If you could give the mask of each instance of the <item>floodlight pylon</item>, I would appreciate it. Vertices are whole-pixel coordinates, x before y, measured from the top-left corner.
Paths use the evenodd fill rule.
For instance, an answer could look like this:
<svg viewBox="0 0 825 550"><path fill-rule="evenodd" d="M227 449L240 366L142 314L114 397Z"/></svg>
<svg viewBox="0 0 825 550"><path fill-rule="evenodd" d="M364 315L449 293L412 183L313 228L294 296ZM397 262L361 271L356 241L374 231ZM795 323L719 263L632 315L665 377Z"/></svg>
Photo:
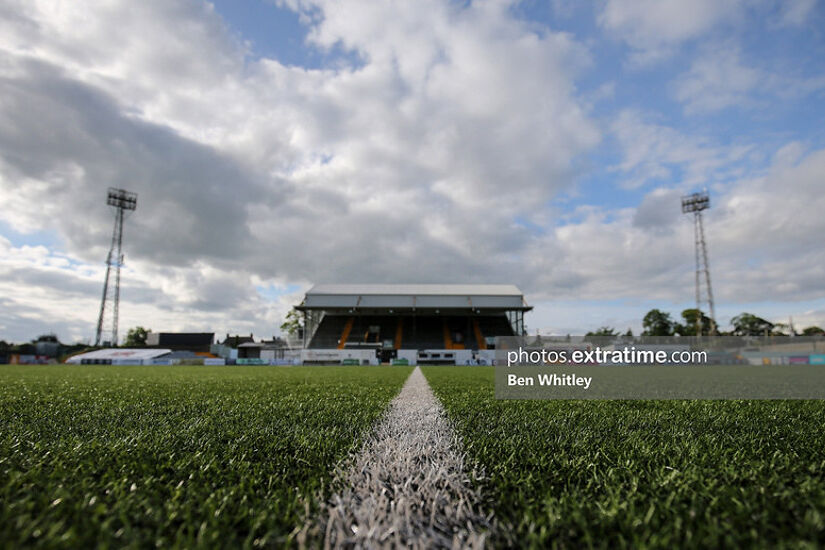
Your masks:
<svg viewBox="0 0 825 550"><path fill-rule="evenodd" d="M123 223L127 213L136 210L137 194L122 189L108 188L107 204L115 210L115 219L111 242L106 261L106 271L99 314L96 331L95 346L105 345L118 346L118 328L121 268L123 264L122 244L123 236ZM111 332L108 340L104 339L104 335L107 331L106 326L107 311L111 308ZM110 282L114 271L114 285Z"/></svg>
<svg viewBox="0 0 825 550"><path fill-rule="evenodd" d="M693 214L694 220L695 264L695 299L697 312L696 327L697 338L702 334L702 305L707 304L710 321L710 335L716 334L717 328L715 317L714 302L711 281L706 241L704 232L702 212L710 207L709 192L705 191L681 197L682 212L686 214ZM704 280L704 293L703 290L703 278Z"/></svg>

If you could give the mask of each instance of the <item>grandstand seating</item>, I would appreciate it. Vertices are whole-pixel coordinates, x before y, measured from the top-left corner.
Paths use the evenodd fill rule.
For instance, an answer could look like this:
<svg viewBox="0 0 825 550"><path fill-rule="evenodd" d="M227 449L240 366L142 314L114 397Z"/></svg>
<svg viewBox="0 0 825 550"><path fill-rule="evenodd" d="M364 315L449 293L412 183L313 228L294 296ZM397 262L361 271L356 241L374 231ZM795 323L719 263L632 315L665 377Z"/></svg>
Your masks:
<svg viewBox="0 0 825 550"><path fill-rule="evenodd" d="M411 349L444 349L443 324L443 319L439 317L409 317L405 332L406 336L404 345Z"/></svg>
<svg viewBox="0 0 825 550"><path fill-rule="evenodd" d="M502 315L498 315L496 316L481 316L477 317L480 331L484 337L497 336L514 336L515 334L511 325L506 316Z"/></svg>
<svg viewBox="0 0 825 550"><path fill-rule="evenodd" d="M312 339L310 347L314 349L334 349L338 347L339 340L349 317L345 315L325 315L322 320Z"/></svg>
<svg viewBox="0 0 825 550"><path fill-rule="evenodd" d="M312 349L327 349L375 346L379 347L387 341L392 342L391 347L406 349L484 349L485 345L479 342L477 334L485 338L491 336L512 336L513 332L510 324L505 315L450 316L426 315L422 316L374 315L339 315L327 314L323 318L308 347Z"/></svg>

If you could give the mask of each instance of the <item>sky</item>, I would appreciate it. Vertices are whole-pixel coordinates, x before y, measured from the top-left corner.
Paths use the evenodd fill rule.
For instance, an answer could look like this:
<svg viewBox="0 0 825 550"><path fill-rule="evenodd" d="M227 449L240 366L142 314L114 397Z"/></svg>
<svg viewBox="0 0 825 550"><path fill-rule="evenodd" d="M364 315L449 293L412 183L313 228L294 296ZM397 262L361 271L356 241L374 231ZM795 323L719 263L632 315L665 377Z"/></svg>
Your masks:
<svg viewBox="0 0 825 550"><path fill-rule="evenodd" d="M704 218L717 319L723 329L743 310L800 327L825 324L825 9L817 0L651 0L553 1L345 0L104 0L84 2L0 0L0 339L22 342L51 331L66 342L93 341L114 215L104 202L109 186L138 192L137 210L125 220L120 331L139 325L158 331L208 331L269 337L314 283L513 283L536 309L525 318L530 332L579 334L601 326L640 331L643 314L654 307L677 315L694 301L693 221L680 210L680 196L707 189L712 203Z"/></svg>

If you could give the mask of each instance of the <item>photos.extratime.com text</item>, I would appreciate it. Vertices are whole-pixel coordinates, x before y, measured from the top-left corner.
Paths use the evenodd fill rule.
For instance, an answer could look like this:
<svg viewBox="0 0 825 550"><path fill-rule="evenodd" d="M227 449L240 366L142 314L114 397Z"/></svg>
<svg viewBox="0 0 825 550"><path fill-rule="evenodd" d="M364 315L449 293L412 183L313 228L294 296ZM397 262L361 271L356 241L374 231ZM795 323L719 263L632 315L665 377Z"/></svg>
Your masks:
<svg viewBox="0 0 825 550"><path fill-rule="evenodd" d="M596 365L600 364L627 365L706 364L708 360L708 355L706 351L695 351L683 350L673 351L644 349L640 350L633 346L607 350L596 347L592 349L577 349L573 350L563 349L525 349L521 347L516 350L507 350L507 366L526 365L558 364Z"/></svg>

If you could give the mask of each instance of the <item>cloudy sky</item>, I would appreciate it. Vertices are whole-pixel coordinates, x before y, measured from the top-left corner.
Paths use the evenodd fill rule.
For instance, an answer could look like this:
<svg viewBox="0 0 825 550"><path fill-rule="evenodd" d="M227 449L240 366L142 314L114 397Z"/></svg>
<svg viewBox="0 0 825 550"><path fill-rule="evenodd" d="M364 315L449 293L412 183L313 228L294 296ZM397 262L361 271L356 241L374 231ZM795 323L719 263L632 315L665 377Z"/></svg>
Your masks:
<svg viewBox="0 0 825 550"><path fill-rule="evenodd" d="M693 238L691 220L680 212L679 196L707 187L713 202L705 220L719 325L744 310L799 326L825 323L825 6L815 0L609 0L593 3L568 1L328 0L110 0L70 1L0 0L0 339L23 341L53 330L66 342L93 338L113 217L104 200L109 186L138 192L138 210L126 221L120 326L275 335L285 313L311 284L321 282L497 282L518 284L536 309L526 319L531 331L574 333L604 325L639 330L642 315L653 306L677 313L693 303Z"/></svg>

